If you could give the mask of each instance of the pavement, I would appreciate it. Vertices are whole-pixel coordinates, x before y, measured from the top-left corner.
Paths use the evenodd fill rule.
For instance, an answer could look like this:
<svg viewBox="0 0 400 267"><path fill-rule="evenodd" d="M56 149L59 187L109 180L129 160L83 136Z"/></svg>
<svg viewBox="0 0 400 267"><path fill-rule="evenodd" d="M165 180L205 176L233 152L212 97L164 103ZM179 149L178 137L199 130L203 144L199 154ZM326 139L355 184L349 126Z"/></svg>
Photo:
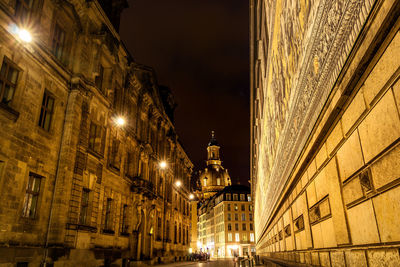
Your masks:
<svg viewBox="0 0 400 267"><path fill-rule="evenodd" d="M211 260L207 261L203 261L197 262L199 261L194 262L190 261L184 262L180 262L168 264L164 264L156 265L154 266L165 267L235 267L235 264L233 260Z"/></svg>

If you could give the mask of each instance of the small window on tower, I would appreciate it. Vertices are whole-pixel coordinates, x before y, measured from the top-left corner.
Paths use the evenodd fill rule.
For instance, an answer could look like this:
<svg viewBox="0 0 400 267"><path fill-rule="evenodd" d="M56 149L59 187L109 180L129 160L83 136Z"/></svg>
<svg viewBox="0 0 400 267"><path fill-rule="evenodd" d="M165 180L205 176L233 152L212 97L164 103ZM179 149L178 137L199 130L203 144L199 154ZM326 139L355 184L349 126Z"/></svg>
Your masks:
<svg viewBox="0 0 400 267"><path fill-rule="evenodd" d="M221 179L219 178L217 178L217 185L221 185Z"/></svg>

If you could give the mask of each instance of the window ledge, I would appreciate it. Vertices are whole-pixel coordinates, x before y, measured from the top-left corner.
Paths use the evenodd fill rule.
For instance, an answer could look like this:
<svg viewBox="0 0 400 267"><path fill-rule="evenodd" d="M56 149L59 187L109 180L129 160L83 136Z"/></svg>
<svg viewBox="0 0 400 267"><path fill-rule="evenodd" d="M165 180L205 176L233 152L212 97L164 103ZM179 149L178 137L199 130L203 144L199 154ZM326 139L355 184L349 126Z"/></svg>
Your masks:
<svg viewBox="0 0 400 267"><path fill-rule="evenodd" d="M67 229L76 230L88 231L94 233L96 233L98 228L87 225L78 224L68 223L67 225Z"/></svg>
<svg viewBox="0 0 400 267"><path fill-rule="evenodd" d="M103 234L105 234L114 235L115 233L115 231L113 230L108 229L104 229L100 232Z"/></svg>
<svg viewBox="0 0 400 267"><path fill-rule="evenodd" d="M105 157L101 154L97 152L96 152L93 150L89 148L87 150L88 154L89 153L99 159L100 159L104 158Z"/></svg>
<svg viewBox="0 0 400 267"><path fill-rule="evenodd" d="M18 118L20 113L19 112L15 110L11 107L1 102L0 103L0 109L5 116L9 119L15 122L16 122Z"/></svg>

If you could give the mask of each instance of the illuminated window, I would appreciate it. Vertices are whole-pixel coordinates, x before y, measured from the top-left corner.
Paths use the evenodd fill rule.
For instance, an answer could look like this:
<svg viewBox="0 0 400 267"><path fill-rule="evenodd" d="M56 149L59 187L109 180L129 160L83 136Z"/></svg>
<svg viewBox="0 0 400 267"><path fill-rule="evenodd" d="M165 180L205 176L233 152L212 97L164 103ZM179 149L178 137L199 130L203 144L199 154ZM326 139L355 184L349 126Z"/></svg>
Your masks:
<svg viewBox="0 0 400 267"><path fill-rule="evenodd" d="M238 206L239 205L235 204L235 211L238 211Z"/></svg>
<svg viewBox="0 0 400 267"><path fill-rule="evenodd" d="M238 242L240 241L240 237L239 233L235 233L235 241Z"/></svg>
<svg viewBox="0 0 400 267"><path fill-rule="evenodd" d="M54 98L50 96L48 92L45 91L43 97L41 108L41 111L39 119L39 126L49 132L54 110Z"/></svg>
<svg viewBox="0 0 400 267"><path fill-rule="evenodd" d="M249 202L251 202L251 195L248 194L247 197Z"/></svg>
<svg viewBox="0 0 400 267"><path fill-rule="evenodd" d="M217 178L217 185L221 185L221 179L219 178Z"/></svg>
<svg viewBox="0 0 400 267"><path fill-rule="evenodd" d="M250 233L250 242L254 242L255 241L254 238L254 233Z"/></svg>
<svg viewBox="0 0 400 267"><path fill-rule="evenodd" d="M247 242L247 235L248 234L244 233L242 235L242 241Z"/></svg>
<svg viewBox="0 0 400 267"><path fill-rule="evenodd" d="M4 58L0 72L0 95L1 103L8 105L10 104L13 98L15 90L17 85L17 81L19 73L19 71L14 63L13 64L8 58L4 57Z"/></svg>
<svg viewBox="0 0 400 267"><path fill-rule="evenodd" d="M42 177L33 173L30 173L28 183L26 189L24 202L22 216L28 218L35 218L38 202L40 187Z"/></svg>
<svg viewBox="0 0 400 267"><path fill-rule="evenodd" d="M232 242L232 233L228 233L228 242Z"/></svg>
<svg viewBox="0 0 400 267"><path fill-rule="evenodd" d="M207 186L207 178L204 178L204 186Z"/></svg>

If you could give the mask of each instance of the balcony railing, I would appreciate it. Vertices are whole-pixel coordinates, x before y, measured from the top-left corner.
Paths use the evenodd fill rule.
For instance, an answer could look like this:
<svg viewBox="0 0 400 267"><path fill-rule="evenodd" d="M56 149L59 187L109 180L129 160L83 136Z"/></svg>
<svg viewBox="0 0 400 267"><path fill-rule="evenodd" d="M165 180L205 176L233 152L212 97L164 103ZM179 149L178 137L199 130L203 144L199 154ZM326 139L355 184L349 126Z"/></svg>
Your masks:
<svg viewBox="0 0 400 267"><path fill-rule="evenodd" d="M137 177L130 178L131 182L131 190L132 192L142 194L146 196L151 199L153 199L157 197L157 196L155 193L155 189L153 183L140 177L141 176L135 176Z"/></svg>

